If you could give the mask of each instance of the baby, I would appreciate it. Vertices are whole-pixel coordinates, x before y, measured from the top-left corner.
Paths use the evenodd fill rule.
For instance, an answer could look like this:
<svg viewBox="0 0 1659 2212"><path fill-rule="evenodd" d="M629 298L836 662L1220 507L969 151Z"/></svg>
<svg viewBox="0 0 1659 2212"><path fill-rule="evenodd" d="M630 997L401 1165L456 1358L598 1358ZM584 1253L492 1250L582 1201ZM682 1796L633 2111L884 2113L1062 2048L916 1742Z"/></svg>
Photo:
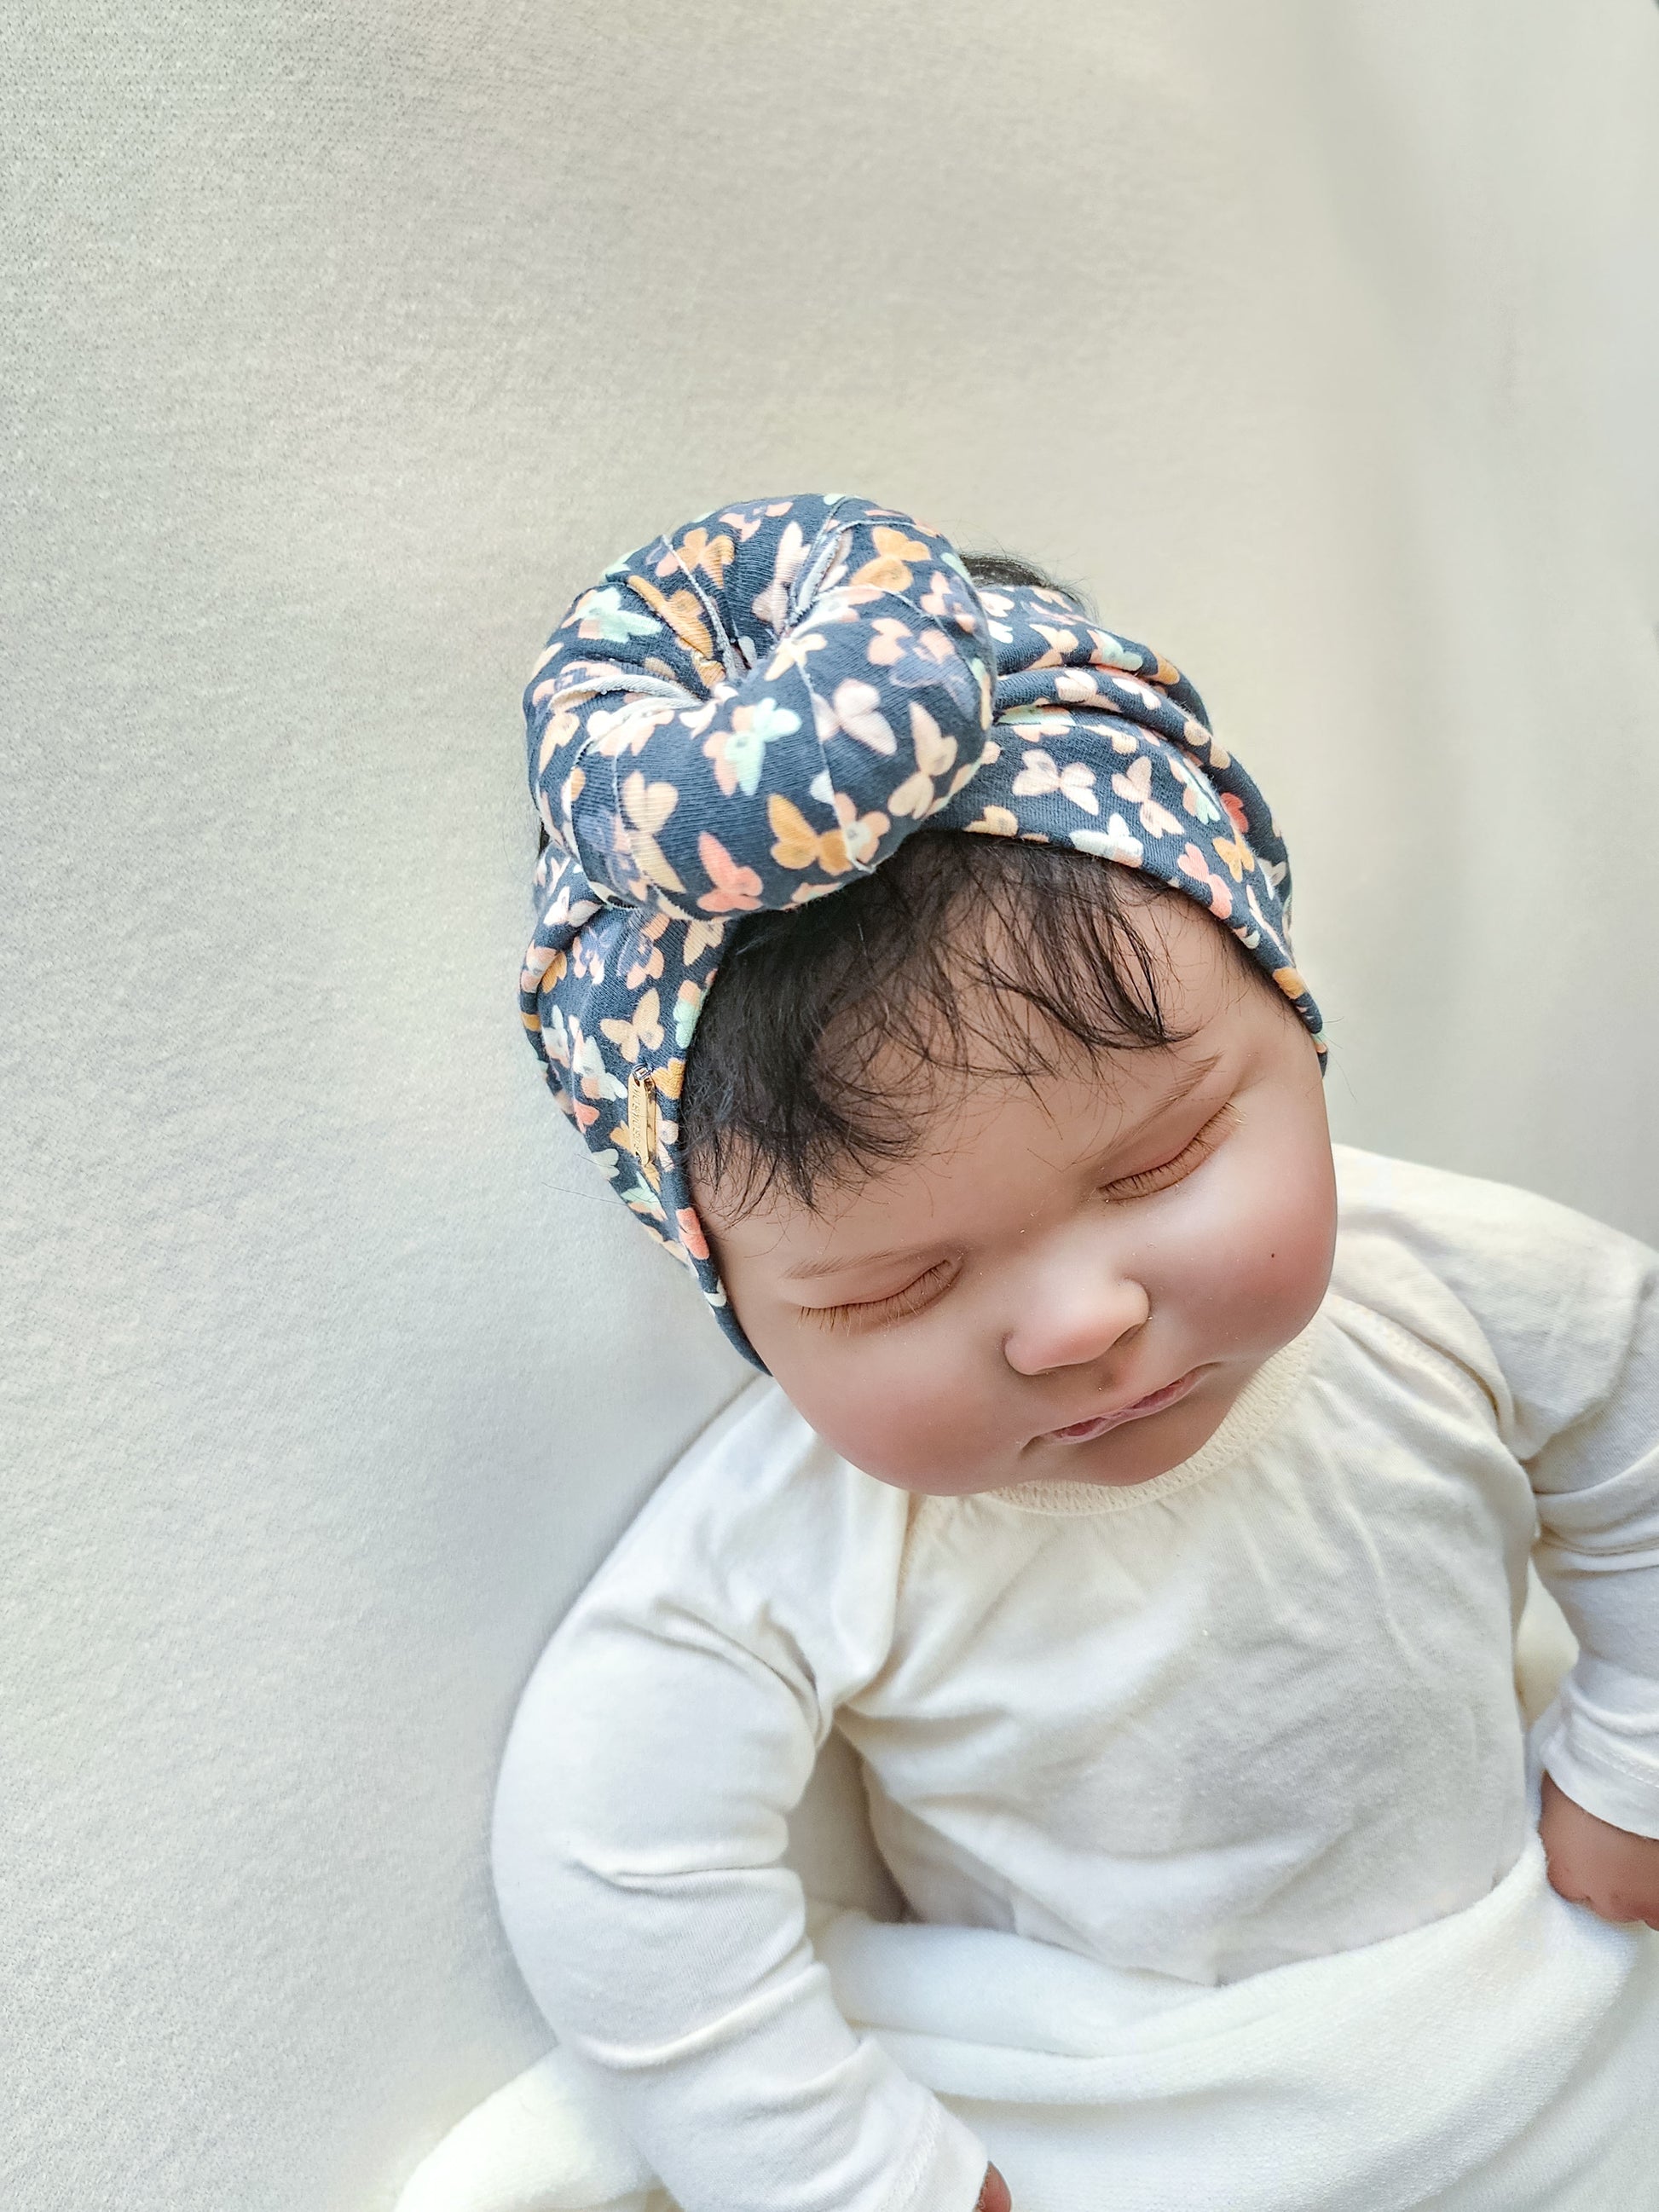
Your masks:
<svg viewBox="0 0 1659 2212"><path fill-rule="evenodd" d="M596 2072L684 2212L965 2212L1010 2203L982 2135L838 2009L783 1853L787 1820L832 1728L860 1755L874 1836L913 1919L1031 1938L1184 1998L1402 1937L1480 1906L1541 1836L1552 1883L1587 1917L1659 1925L1659 1255L1560 1206L1510 1188L1331 1146L1320 1017L1289 949L1289 865L1266 804L1177 671L1019 562L963 559L913 518L857 500L796 497L722 509L617 563L557 629L528 691L532 775L546 837L522 1010L558 1097L629 1208L691 1267L730 1338L766 1372L673 1471L552 1638L514 1723L495 1809L496 1889L515 1955L562 2044ZM1534 1552L1581 1654L1529 1746L1514 1685L1514 1638ZM1648 1938L1629 1938L1630 1979L1597 2064L1659 2019ZM1141 2204L1105 2161L1089 2203ZM1051 2209L999 2148L1022 2212ZM1480 2203L1579 2203L1566 2185Z"/></svg>

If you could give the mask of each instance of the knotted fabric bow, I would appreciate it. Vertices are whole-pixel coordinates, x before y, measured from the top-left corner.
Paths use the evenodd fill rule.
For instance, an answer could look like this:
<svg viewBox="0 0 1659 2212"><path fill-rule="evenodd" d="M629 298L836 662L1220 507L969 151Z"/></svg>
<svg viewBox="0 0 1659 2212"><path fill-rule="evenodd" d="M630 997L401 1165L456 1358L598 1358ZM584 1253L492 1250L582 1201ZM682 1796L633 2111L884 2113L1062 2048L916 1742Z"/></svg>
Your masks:
<svg viewBox="0 0 1659 2212"><path fill-rule="evenodd" d="M877 868L920 826L1054 842L1147 873L1202 905L1274 979L1325 1054L1319 1013L1292 962L1289 860L1261 793L1210 731L1198 692L1159 654L1108 632L1054 591L975 586L949 542L906 514L860 499L805 495L722 507L626 556L578 598L550 638L525 693L531 787L549 840L535 872L539 919L520 978L522 1018L551 1089L619 1194L645 1227L690 1265L731 1340L760 1365L726 1300L682 1168L677 1118L689 1046L727 938L744 914L799 906Z"/></svg>

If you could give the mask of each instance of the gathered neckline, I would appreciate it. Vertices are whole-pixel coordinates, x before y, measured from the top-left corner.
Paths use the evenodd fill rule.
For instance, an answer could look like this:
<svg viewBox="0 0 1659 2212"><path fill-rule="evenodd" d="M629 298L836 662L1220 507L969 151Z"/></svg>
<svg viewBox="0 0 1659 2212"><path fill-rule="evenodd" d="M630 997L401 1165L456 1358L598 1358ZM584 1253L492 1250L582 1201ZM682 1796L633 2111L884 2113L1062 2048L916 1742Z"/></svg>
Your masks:
<svg viewBox="0 0 1659 2212"><path fill-rule="evenodd" d="M1324 1301L1306 1328L1258 1367L1212 1437L1194 1455L1159 1475L1135 1484L1113 1485L1079 1482L1035 1482L971 1494L975 1498L1025 1511L1054 1515L1088 1515L1127 1511L1164 1498L1222 1470L1248 1452L1279 1419L1305 1374L1326 1308Z"/></svg>

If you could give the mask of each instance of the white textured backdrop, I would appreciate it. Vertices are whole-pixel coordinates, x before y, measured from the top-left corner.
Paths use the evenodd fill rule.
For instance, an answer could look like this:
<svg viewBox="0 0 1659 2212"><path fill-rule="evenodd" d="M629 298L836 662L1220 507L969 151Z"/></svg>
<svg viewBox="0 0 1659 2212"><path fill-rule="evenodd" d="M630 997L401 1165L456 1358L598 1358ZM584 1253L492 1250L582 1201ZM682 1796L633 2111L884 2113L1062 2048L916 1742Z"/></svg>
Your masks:
<svg viewBox="0 0 1659 2212"><path fill-rule="evenodd" d="M1655 824L1659 794L1659 14L1647 0L915 0L915 4L342 0L331 6L14 0L4 73L0 595L3 963L0 1443L4 1457L0 2195L23 2212L382 2212L422 2149L546 2042L495 1928L484 1850L494 1765L516 1691L562 1606L672 1454L742 1377L672 1266L629 1229L537 1085L513 1003L533 845L517 712L528 663L570 593L623 546L724 498L832 486L908 503L967 542L1002 541L1094 584L1107 618L1181 660L1275 801L1297 861L1300 952L1331 1021L1338 1133L1410 1156L1528 1182L1659 1240Z"/></svg>

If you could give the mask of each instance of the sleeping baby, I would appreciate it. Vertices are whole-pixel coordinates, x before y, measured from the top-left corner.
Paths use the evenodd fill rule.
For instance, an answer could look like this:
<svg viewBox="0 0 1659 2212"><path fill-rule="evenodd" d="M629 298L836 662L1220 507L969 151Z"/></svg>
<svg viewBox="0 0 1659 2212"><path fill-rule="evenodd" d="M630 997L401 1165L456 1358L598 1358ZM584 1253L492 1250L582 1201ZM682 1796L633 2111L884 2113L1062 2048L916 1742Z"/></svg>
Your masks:
<svg viewBox="0 0 1659 2212"><path fill-rule="evenodd" d="M504 1926L537 2002L684 2212L1066 2212L1334 2204L1314 2147L1329 2126L1437 2126L1343 2206L1659 2208L1650 2086L1659 2091L1659 1944L1633 1923L1659 1925L1659 1255L1523 1191L1331 1145L1320 1015L1290 948L1290 865L1267 805L1179 671L1018 561L968 557L911 516L857 499L797 496L722 508L617 562L556 629L527 692L532 781L545 835L522 1013L556 1094L623 1203L692 1271L722 1328L763 1375L670 1474L552 1638L514 1720L495 1803L495 1871ZM787 1820L832 1729L859 1754L874 1838L913 1923L1017 1938L1018 1958L1097 1977L1181 2053L1149 2163L1115 2090L1006 2107L985 2086L939 2081L842 2009L784 1853ZM1463 1957L1536 1862L1536 1893L1511 1954L1561 1984L1491 2081L1477 1966L1443 1972L1474 2019L1456 2068L1425 2059L1420 1995L1365 2013L1419 1956ZM1533 1559L1578 1639L1579 1657L1530 1737L1515 1690L1514 1638ZM1224 2006L1274 2160L1231 2159L1201 2093ZM1297 2072L1272 2042L1290 2019L1317 2021ZM1385 2087L1322 2091L1322 2051ZM1521 2015L1490 1998L1492 2052Z"/></svg>

